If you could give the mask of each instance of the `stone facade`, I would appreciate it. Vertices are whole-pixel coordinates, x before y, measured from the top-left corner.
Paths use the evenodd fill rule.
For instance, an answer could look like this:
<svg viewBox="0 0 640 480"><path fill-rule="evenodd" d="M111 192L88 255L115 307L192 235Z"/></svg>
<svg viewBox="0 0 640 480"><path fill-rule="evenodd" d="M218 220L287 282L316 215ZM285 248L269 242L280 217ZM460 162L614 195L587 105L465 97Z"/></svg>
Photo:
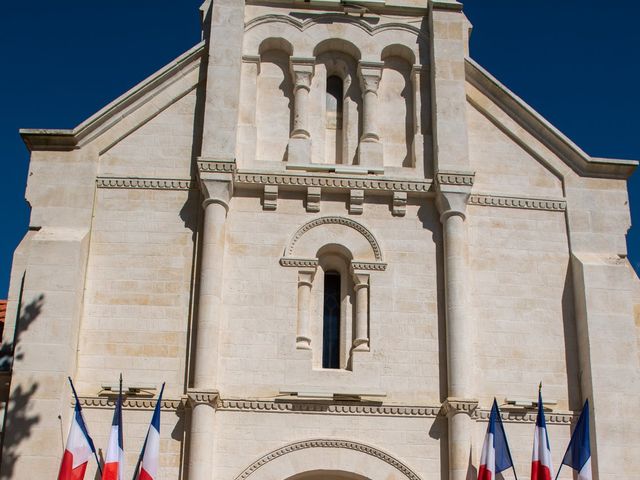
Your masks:
<svg viewBox="0 0 640 480"><path fill-rule="evenodd" d="M113 400L102 387L114 383L122 371L126 386L140 388L126 397L124 417L128 475L132 474L155 402L153 389L166 382L162 422L162 480L284 480L290 478L461 480L474 476L493 396L500 402L520 479L528 478L535 408L510 404L510 399L535 399L537 382L543 381L554 461L558 465L585 397L591 399L594 479L640 479L640 424L632 416L640 405L640 283L626 260L625 238L630 222L626 181L637 162L591 158L467 56L470 26L459 3L452 0L372 0L345 7L338 1L208 0L202 7L203 41L75 129L21 131L32 157L26 197L32 207L31 228L15 252L4 341L14 354L0 475L1 479L54 478L73 407L66 376L73 377L96 445L107 445ZM340 278L337 368L323 368L325 279L332 274ZM566 468L560 478L573 478Z"/></svg>

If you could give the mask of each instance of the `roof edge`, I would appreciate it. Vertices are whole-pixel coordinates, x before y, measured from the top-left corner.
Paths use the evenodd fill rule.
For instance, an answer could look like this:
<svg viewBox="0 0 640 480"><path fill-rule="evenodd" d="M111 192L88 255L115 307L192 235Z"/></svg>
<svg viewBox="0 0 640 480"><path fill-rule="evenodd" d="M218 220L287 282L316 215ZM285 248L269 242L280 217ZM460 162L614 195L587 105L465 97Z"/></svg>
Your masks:
<svg viewBox="0 0 640 480"><path fill-rule="evenodd" d="M170 77L177 71L188 65L200 57L205 51L205 41L202 41L133 87L73 129L20 129L19 132L29 151L46 150L63 150L67 151L81 148L83 139L103 125L110 119L134 103L141 97Z"/></svg>
<svg viewBox="0 0 640 480"><path fill-rule="evenodd" d="M559 156L567 162L572 169L582 176L626 179L633 173L639 162L635 160L612 159L591 157L523 100L472 59L467 57L465 61L465 68L467 79L499 105L515 120Z"/></svg>

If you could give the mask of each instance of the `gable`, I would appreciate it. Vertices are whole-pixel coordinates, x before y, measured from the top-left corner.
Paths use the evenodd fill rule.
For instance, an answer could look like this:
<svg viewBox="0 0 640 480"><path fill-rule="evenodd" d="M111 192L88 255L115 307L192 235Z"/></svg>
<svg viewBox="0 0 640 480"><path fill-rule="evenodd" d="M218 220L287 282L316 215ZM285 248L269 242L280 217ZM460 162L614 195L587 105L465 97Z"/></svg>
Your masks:
<svg viewBox="0 0 640 480"><path fill-rule="evenodd" d="M547 198L561 198L563 195L561 178L553 172L501 130L489 119L472 105L468 103L467 110L469 141L469 151L470 167L475 174L474 190L483 193L496 193L506 195L529 196Z"/></svg>

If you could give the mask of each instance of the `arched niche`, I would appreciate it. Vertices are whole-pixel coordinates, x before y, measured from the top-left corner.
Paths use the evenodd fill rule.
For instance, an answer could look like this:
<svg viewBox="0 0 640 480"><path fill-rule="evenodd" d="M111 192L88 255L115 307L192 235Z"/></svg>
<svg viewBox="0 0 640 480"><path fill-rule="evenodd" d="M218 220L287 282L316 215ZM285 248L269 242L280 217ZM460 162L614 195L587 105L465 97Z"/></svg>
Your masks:
<svg viewBox="0 0 640 480"><path fill-rule="evenodd" d="M248 466L235 480L319 480L320 472L329 472L338 480L361 480L382 478L386 480L420 480L419 476L409 467L397 458L375 447L357 442L345 440L323 439L316 439L293 443L268 453Z"/></svg>
<svg viewBox="0 0 640 480"><path fill-rule="evenodd" d="M291 43L281 37L269 37L262 42L259 48L260 67L257 82L256 107L256 127L258 160L265 161L279 162L284 159L292 125L293 87L291 76L289 70L289 59L294 50Z"/></svg>
<svg viewBox="0 0 640 480"><path fill-rule="evenodd" d="M380 108L386 114L380 116L379 121L380 136L384 146L384 152L385 166L396 167L413 167L415 163L412 151L415 132L415 118L416 114L415 89L412 79L412 72L415 61L415 53L404 45L392 44L383 49L381 59L384 65L378 93Z"/></svg>
<svg viewBox="0 0 640 480"><path fill-rule="evenodd" d="M340 247L343 252L347 251L353 265L358 264L358 268L363 268L373 270L383 270L387 267L383 260L383 254L379 243L371 231L361 224L349 218L336 216L319 217L305 224L293 234L285 248L284 254L281 260L282 266L302 266L306 262L317 266L317 252L322 252L324 247L332 244Z"/></svg>

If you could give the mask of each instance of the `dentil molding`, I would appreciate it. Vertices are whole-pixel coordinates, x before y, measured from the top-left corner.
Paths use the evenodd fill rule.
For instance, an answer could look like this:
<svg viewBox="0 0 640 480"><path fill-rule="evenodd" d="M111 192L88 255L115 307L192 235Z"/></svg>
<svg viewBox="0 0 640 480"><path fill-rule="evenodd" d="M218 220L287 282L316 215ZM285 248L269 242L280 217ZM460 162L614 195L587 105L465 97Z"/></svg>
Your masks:
<svg viewBox="0 0 640 480"><path fill-rule="evenodd" d="M522 209L535 210L558 211L562 212L566 210L566 201L562 199L542 199L506 196L478 194L471 194L468 203L472 205Z"/></svg>
<svg viewBox="0 0 640 480"><path fill-rule="evenodd" d="M327 439L314 439L304 441L296 442L270 452L263 456L244 470L235 480L244 480L261 467L274 460L284 455L298 451L311 448L334 448L354 450L371 456L377 458L390 465L399 471L410 480L420 480L420 477L401 461L386 453L374 447L357 442L345 440Z"/></svg>
<svg viewBox="0 0 640 480"><path fill-rule="evenodd" d="M112 189L134 189L157 190L186 190L197 189L198 185L194 180L186 179L170 179L148 178L140 178L130 177L126 178L118 177L97 177L96 182L97 188Z"/></svg>
<svg viewBox="0 0 640 480"><path fill-rule="evenodd" d="M103 397L105 396L81 396L79 399L81 407L89 409L110 409L114 408L116 400L116 396ZM157 399L145 398L127 398L125 397L122 404L124 409L131 410L152 410L156 407ZM186 406L186 398L176 399L163 399L161 405L162 411L176 411L182 409Z"/></svg>

